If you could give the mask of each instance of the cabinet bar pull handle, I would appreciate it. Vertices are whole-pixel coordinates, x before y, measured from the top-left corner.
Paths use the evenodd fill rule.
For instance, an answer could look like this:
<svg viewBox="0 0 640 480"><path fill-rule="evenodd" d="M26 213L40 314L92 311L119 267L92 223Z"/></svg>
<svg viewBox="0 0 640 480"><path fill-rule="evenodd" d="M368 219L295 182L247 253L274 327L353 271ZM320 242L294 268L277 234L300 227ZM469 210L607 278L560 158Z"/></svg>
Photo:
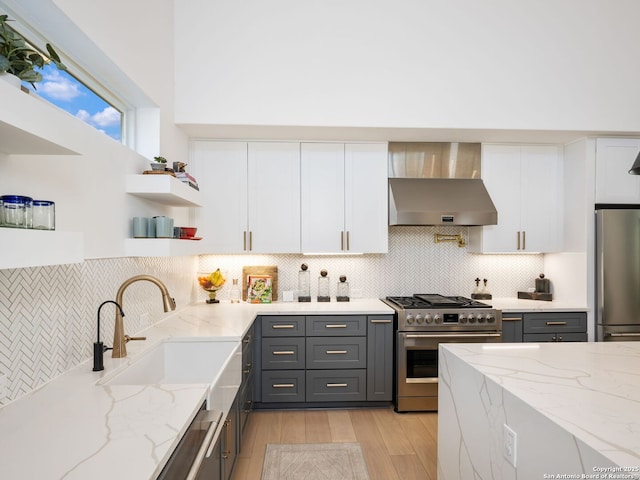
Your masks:
<svg viewBox="0 0 640 480"><path fill-rule="evenodd" d="M520 247L520 236L521 232L519 230L517 233L517 250L518 250L522 249Z"/></svg>
<svg viewBox="0 0 640 480"><path fill-rule="evenodd" d="M526 250L526 231L523 231L522 234L522 240L523 238L522 245L522 250Z"/></svg>
<svg viewBox="0 0 640 480"><path fill-rule="evenodd" d="M341 387L343 388L348 386L348 384L346 383L327 383L326 386L328 388L332 388Z"/></svg>
<svg viewBox="0 0 640 480"><path fill-rule="evenodd" d="M292 383L288 383L286 384L274 384L273 383L272 388L293 388L296 386Z"/></svg>
<svg viewBox="0 0 640 480"><path fill-rule="evenodd" d="M229 438L231 428L230 425L231 424L230 420L226 420L224 426L225 424L225 447L228 447L222 453L222 458L224 459L228 459L230 455L231 451L231 450Z"/></svg>
<svg viewBox="0 0 640 480"><path fill-rule="evenodd" d="M277 325L272 325L272 329L292 329L296 327L292 324L275 324Z"/></svg>
<svg viewBox="0 0 640 480"><path fill-rule="evenodd" d="M372 318L371 323L378 324L387 324L391 323L391 320L381 319L373 319Z"/></svg>
<svg viewBox="0 0 640 480"><path fill-rule="evenodd" d="M519 317L502 317L502 320L503 322L508 321L520 321L523 319Z"/></svg>
<svg viewBox="0 0 640 480"><path fill-rule="evenodd" d="M346 354L348 353L347 350L328 350L327 349L326 354Z"/></svg>
<svg viewBox="0 0 640 480"><path fill-rule="evenodd" d="M567 325L567 322L565 321L547 321L546 324L548 326L560 326Z"/></svg>
<svg viewBox="0 0 640 480"><path fill-rule="evenodd" d="M249 231L249 251L252 251L252 231Z"/></svg>
<svg viewBox="0 0 640 480"><path fill-rule="evenodd" d="M605 333L605 336L608 337L640 337L640 333Z"/></svg>
<svg viewBox="0 0 640 480"><path fill-rule="evenodd" d="M347 328L347 325L345 324L327 324L326 323L325 328Z"/></svg>
<svg viewBox="0 0 640 480"><path fill-rule="evenodd" d="M248 344L251 342L251 337L250 335L248 336L244 339L243 338L243 343Z"/></svg>
<svg viewBox="0 0 640 480"><path fill-rule="evenodd" d="M275 355L294 355L295 352L290 350L288 351L273 351L272 354Z"/></svg>
<svg viewBox="0 0 640 480"><path fill-rule="evenodd" d="M344 250L344 231L341 231L340 248L340 250Z"/></svg>
<svg viewBox="0 0 640 480"><path fill-rule="evenodd" d="M243 231L243 250L246 251L247 249L247 231Z"/></svg>
<svg viewBox="0 0 640 480"><path fill-rule="evenodd" d="M347 231L346 234L346 250L349 251L350 249L350 231Z"/></svg>
<svg viewBox="0 0 640 480"><path fill-rule="evenodd" d="M251 373L252 368L252 364L250 363L249 363L245 365L246 369L244 370L243 371L244 374L248 374Z"/></svg>

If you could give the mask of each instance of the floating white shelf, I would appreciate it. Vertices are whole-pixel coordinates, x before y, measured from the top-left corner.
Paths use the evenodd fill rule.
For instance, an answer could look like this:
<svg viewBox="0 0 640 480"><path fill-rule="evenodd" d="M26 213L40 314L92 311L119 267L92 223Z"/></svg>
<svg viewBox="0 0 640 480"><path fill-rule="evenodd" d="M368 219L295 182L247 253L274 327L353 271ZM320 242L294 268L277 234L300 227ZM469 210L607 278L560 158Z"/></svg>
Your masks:
<svg viewBox="0 0 640 480"><path fill-rule="evenodd" d="M187 185L170 175L127 175L126 182L126 192L130 194L160 203L166 205L187 207L202 206L203 200L201 192Z"/></svg>
<svg viewBox="0 0 640 480"><path fill-rule="evenodd" d="M156 238L131 238L125 240L125 252L126 256L135 257L153 257L176 256L188 256L202 254L204 249L201 241L191 240L170 239Z"/></svg>
<svg viewBox="0 0 640 480"><path fill-rule="evenodd" d="M0 269L23 268L39 266L69 264L84 262L84 234L76 232L49 231L0 227L0 248L4 253L0 257Z"/></svg>

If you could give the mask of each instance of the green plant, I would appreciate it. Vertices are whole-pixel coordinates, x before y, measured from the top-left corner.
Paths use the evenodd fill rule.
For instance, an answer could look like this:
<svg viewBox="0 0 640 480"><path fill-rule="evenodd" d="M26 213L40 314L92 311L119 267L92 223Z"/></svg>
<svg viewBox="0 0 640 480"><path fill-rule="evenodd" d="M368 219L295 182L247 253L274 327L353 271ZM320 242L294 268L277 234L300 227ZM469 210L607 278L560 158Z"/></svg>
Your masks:
<svg viewBox="0 0 640 480"><path fill-rule="evenodd" d="M154 159L157 163L167 163L167 159L163 157L159 156L155 156Z"/></svg>
<svg viewBox="0 0 640 480"><path fill-rule="evenodd" d="M22 80L30 83L35 88L35 83L42 81L42 75L34 69L37 68L41 69L50 62L54 63L59 70L66 70L66 66L61 62L60 58L52 46L47 42L46 47L48 54L48 58L29 44L21 35L8 25L9 20L7 14L0 15L0 16L0 72L7 72L15 75Z"/></svg>

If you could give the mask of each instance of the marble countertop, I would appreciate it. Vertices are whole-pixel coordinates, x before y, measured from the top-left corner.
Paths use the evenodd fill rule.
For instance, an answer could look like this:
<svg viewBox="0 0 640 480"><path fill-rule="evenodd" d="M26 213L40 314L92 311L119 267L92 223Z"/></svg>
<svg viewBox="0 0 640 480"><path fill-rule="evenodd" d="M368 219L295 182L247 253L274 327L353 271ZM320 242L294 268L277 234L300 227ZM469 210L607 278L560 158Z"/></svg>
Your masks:
<svg viewBox="0 0 640 480"><path fill-rule="evenodd" d="M606 342L602 343L480 344L448 344L441 347L461 359L586 444L603 455L616 465L624 467L640 466L640 418L638 414L640 403L640 342Z"/></svg>
<svg viewBox="0 0 640 480"><path fill-rule="evenodd" d="M590 309L584 305L579 305L574 303L562 302L556 300L552 301L546 301L522 299L515 297L498 297L490 300L481 300L504 312L566 312L587 311Z"/></svg>
<svg viewBox="0 0 640 480"><path fill-rule="evenodd" d="M105 380L124 369L146 351L168 338L199 338L214 341L240 341L257 315L298 314L392 314L393 310L378 299L360 299L349 302L248 304L244 303L196 304L172 313L151 327L135 334L147 336L147 341L129 343L127 358L112 359L107 351L104 360L105 371L92 372L93 362L89 359L31 393L0 409L0 473L1 478L75 479L134 480L155 479L207 396L208 386L204 384L182 385L103 385Z"/></svg>

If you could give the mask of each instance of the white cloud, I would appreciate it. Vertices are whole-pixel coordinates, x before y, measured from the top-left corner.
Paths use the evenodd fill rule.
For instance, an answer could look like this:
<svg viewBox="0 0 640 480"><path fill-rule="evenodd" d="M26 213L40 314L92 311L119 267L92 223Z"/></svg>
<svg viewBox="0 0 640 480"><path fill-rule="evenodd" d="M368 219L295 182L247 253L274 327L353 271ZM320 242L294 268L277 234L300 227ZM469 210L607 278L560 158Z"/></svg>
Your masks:
<svg viewBox="0 0 640 480"><path fill-rule="evenodd" d="M73 83L70 79L63 76L56 70L51 70L44 76L43 81L38 87L38 91L56 100L63 101L71 101L83 94L79 89L77 84Z"/></svg>
<svg viewBox="0 0 640 480"><path fill-rule="evenodd" d="M120 113L114 108L109 106L104 109L103 110L92 115L87 111L83 109L78 110L75 116L99 130L112 126L116 126L120 124Z"/></svg>
<svg viewBox="0 0 640 480"><path fill-rule="evenodd" d="M121 115L117 110L110 106L101 111L96 113L92 117L92 123L98 126L103 127L107 127L121 124L120 123Z"/></svg>

